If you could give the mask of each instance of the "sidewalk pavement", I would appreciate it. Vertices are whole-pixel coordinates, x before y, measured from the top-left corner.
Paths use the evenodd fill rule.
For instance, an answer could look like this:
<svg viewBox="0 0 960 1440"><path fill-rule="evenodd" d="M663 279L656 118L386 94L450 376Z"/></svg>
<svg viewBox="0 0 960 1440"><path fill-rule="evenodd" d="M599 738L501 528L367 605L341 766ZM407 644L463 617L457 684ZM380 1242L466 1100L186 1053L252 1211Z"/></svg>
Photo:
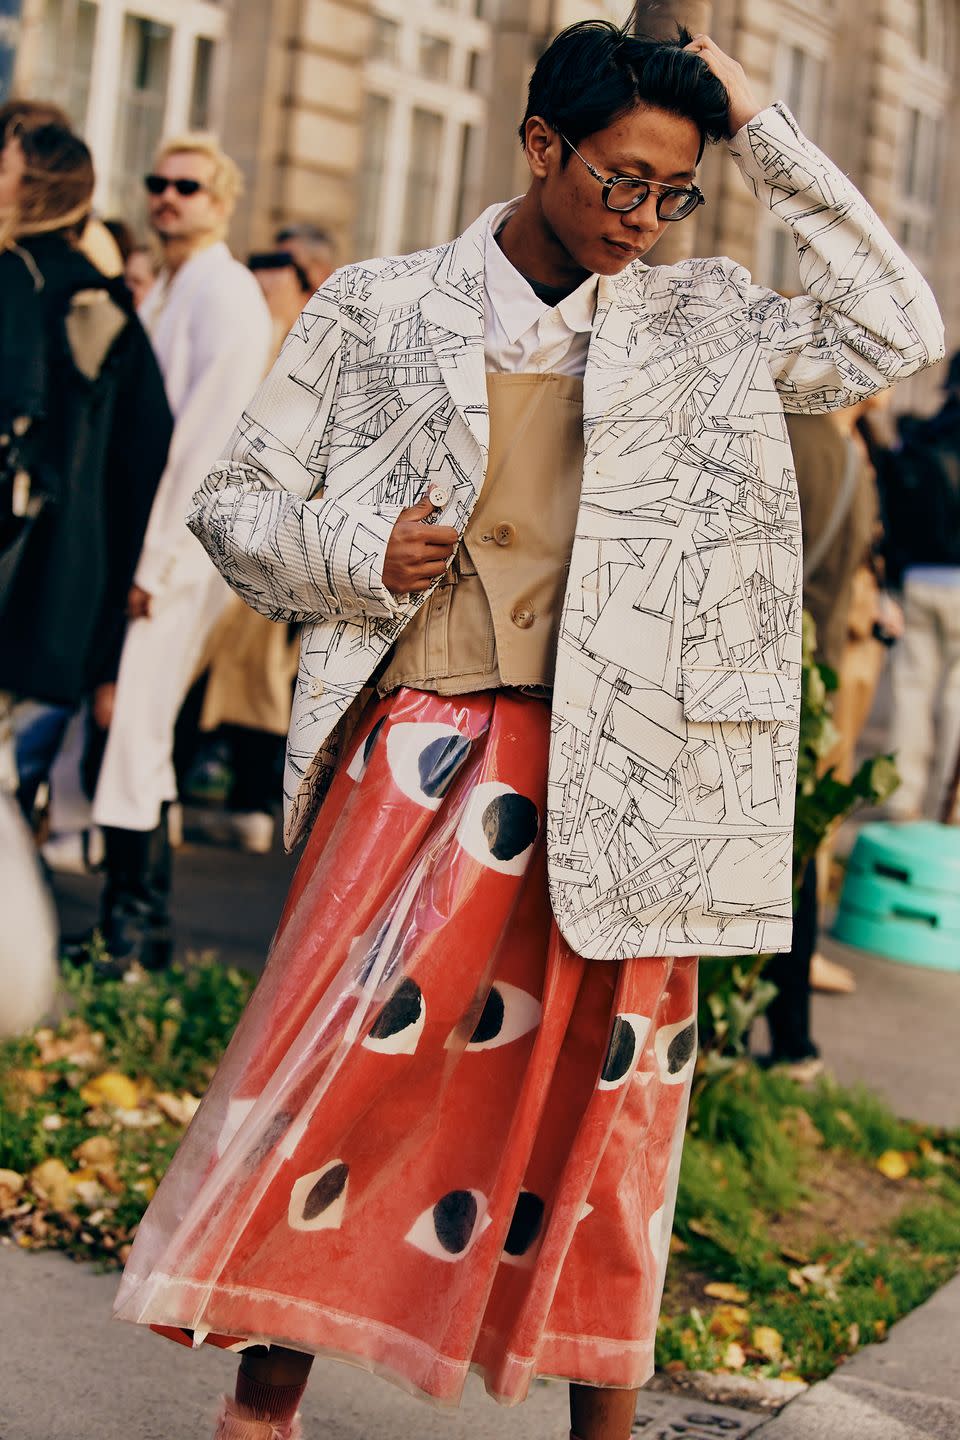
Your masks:
<svg viewBox="0 0 960 1440"><path fill-rule="evenodd" d="M817 1384L754 1433L753 1440L956 1440L960 1433L960 1368L957 1364L957 1348L960 1337L960 1275L894 1327L885 1343L864 1348L826 1380Z"/></svg>

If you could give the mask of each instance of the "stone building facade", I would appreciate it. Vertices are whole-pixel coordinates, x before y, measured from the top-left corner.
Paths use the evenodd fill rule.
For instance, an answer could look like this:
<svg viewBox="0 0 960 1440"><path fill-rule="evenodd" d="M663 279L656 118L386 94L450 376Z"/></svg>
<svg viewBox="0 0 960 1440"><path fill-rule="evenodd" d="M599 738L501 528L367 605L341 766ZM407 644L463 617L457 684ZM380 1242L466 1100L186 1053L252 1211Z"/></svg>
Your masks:
<svg viewBox="0 0 960 1440"><path fill-rule="evenodd" d="M13 90L58 97L90 140L97 163L99 208L142 218L140 179L159 136L190 126L215 128L244 168L248 185L231 236L238 253L264 246L280 221L314 219L333 230L343 258L413 249L451 236L486 204L524 188L525 169L516 134L530 68L548 39L566 23L590 15L622 20L627 0L228 0L4 0L19 13L5 24L6 41L16 31ZM948 144L960 118L960 0L708 0L675 0L672 10L695 30L707 30L745 65L761 99L785 98L804 128L854 179L931 279L945 312L951 344L960 345L960 274L949 241L960 218L960 148ZM707 152L701 173L708 204L665 236L654 255L661 262L692 253L726 253L749 267L759 281L790 291L799 279L789 236L755 204L722 149ZM917 381L909 403L932 403L936 392L929 379Z"/></svg>

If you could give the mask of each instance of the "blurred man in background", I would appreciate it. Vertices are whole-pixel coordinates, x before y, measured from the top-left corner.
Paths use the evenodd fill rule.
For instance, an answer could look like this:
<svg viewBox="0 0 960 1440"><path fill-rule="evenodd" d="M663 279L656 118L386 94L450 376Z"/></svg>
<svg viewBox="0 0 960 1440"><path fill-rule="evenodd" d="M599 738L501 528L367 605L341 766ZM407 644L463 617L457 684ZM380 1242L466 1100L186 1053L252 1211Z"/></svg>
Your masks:
<svg viewBox="0 0 960 1440"><path fill-rule="evenodd" d="M271 320L260 290L247 268L234 260L224 240L241 187L240 170L209 135L189 134L164 143L146 180L150 221L163 253L163 270L140 310L160 362L175 423L168 464L160 483L128 602L129 623L115 690L98 697L100 715L110 723L94 804L94 820L104 828L107 876L101 904L101 925L109 952L121 962L136 955L148 966L168 964L172 949L168 908L170 865L165 809L177 796L173 756L175 722L205 642L230 596L227 588L183 523L191 493L220 451L245 403L261 378L271 354Z"/></svg>

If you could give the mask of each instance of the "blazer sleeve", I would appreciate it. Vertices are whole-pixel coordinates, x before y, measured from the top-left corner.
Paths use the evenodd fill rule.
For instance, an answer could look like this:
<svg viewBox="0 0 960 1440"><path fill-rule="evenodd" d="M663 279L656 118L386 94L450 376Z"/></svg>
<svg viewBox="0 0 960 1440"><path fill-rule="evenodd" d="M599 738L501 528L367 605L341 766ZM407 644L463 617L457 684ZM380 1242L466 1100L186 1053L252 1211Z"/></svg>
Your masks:
<svg viewBox="0 0 960 1440"><path fill-rule="evenodd" d="M944 353L943 322L929 286L855 187L829 159L801 133L788 109L776 103L761 112L732 138L731 151L745 179L759 200L792 229L798 252L803 294L791 300L760 286L748 285L749 312L786 411L796 413L824 411L849 405L941 359Z"/></svg>
<svg viewBox="0 0 960 1440"><path fill-rule="evenodd" d="M383 558L397 514L359 503L348 494L325 495L325 480L340 381L343 334L337 272L311 299L286 341L270 373L246 409L224 453L196 493L187 523L231 586L248 604L273 620L309 622L340 618L397 617L406 607L382 585Z"/></svg>

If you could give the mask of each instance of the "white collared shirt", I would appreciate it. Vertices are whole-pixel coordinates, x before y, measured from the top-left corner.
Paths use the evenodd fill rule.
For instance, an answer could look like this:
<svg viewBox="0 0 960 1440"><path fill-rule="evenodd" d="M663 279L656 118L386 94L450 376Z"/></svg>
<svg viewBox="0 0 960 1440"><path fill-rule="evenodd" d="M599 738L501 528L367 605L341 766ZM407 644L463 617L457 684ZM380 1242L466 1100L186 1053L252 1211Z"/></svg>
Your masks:
<svg viewBox="0 0 960 1440"><path fill-rule="evenodd" d="M598 276L588 276L577 289L552 308L537 297L526 278L507 260L494 235L520 202L514 200L495 213L485 235L484 274L484 336L486 371L502 373L530 372L553 373L583 377L596 309Z"/></svg>

